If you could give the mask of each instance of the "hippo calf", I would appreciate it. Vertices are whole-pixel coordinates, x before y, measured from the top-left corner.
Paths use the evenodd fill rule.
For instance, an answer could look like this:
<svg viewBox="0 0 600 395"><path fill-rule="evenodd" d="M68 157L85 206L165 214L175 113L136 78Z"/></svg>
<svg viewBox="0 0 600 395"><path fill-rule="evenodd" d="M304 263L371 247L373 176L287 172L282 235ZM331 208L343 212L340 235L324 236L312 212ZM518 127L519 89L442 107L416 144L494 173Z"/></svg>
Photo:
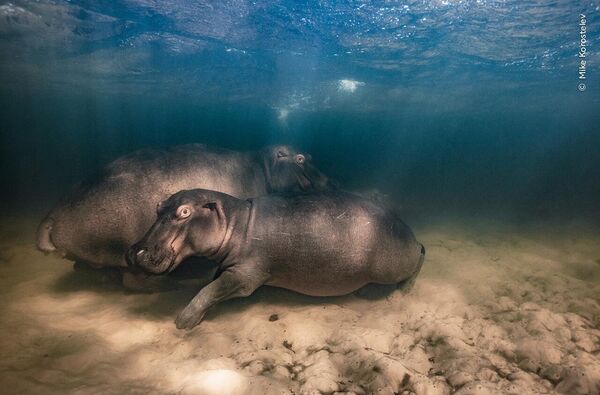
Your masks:
<svg viewBox="0 0 600 395"><path fill-rule="evenodd" d="M218 263L221 274L198 293L176 319L177 328L191 328L197 325L209 308L220 302L231 298L248 296L261 285L277 286L312 296L330 296L347 294L369 283L390 284L414 281L423 263L425 249L415 238L411 230L393 212L364 199L344 192L286 195L271 195L245 200L241 200L226 194L207 190L196 189L178 192L158 206L156 221L141 241L132 246L127 255L128 262L154 274L171 272L184 259L191 256L203 256Z"/></svg>
<svg viewBox="0 0 600 395"><path fill-rule="evenodd" d="M195 188L206 188L223 192L242 198L258 196L272 192L328 189L329 183L328 178L312 165L310 155L300 153L288 146L273 146L257 152L240 152L211 148L198 144L190 144L163 150L142 150L120 158L106 166L99 175L83 183L54 208L41 223L38 229L37 247L44 252L56 252L68 259L89 264L94 267L127 267L124 254L130 246L141 238L154 221L157 204L179 190Z"/></svg>

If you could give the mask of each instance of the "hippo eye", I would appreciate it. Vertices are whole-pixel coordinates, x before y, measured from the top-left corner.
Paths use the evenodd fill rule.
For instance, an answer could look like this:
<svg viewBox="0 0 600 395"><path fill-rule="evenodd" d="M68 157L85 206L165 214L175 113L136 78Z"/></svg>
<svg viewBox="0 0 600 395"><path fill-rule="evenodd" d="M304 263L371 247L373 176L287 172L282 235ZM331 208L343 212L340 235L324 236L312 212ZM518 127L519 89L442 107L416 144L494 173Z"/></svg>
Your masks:
<svg viewBox="0 0 600 395"><path fill-rule="evenodd" d="M277 153L277 157L278 159L281 158L289 156L284 152L282 151L278 151Z"/></svg>
<svg viewBox="0 0 600 395"><path fill-rule="evenodd" d="M304 155L300 154L298 154L295 159L297 164L303 164L305 162L305 158Z"/></svg>
<svg viewBox="0 0 600 395"><path fill-rule="evenodd" d="M183 205L185 206L180 206L177 210L177 217L181 219L182 219L186 218L190 216L192 212L191 208L189 206Z"/></svg>

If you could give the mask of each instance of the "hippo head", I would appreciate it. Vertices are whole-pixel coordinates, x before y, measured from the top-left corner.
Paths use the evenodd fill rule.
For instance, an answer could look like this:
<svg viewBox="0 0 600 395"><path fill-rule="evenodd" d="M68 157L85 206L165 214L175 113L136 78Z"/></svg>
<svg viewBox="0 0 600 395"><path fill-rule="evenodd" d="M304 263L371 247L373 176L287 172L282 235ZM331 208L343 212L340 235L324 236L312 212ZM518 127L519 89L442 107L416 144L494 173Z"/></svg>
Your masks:
<svg viewBox="0 0 600 395"><path fill-rule="evenodd" d="M149 272L156 274L173 271L184 259L193 255L203 256L208 258L215 257L218 253L225 240L227 225L224 209L224 205L234 204L240 201L228 195L213 191L197 189L177 192L166 200L157 205L157 220L143 238L128 250L126 258L129 265L136 265Z"/></svg>
<svg viewBox="0 0 600 395"><path fill-rule="evenodd" d="M317 191L330 189L333 187L329 179L312 164L312 159L309 154L301 153L289 146L281 145L268 147L262 152L263 160L267 182L269 192L304 191Z"/></svg>

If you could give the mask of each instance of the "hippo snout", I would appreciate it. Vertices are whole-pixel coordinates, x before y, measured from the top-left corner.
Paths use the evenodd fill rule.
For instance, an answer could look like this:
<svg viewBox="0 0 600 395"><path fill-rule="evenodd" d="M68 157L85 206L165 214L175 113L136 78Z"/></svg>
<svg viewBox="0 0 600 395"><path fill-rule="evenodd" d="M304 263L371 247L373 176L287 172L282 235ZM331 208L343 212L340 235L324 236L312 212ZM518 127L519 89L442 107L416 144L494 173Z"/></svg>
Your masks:
<svg viewBox="0 0 600 395"><path fill-rule="evenodd" d="M171 265L174 257L169 254L164 254L160 249L154 248L150 248L144 245L136 244L130 248L126 253L126 260L129 267L138 266L152 273L159 274L165 272Z"/></svg>

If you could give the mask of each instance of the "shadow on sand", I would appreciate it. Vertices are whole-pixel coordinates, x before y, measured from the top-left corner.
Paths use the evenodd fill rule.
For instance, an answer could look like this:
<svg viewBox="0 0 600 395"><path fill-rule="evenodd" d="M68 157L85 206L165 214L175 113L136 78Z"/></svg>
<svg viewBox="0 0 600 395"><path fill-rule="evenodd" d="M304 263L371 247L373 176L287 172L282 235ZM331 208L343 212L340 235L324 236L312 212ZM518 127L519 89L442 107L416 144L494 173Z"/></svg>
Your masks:
<svg viewBox="0 0 600 395"><path fill-rule="evenodd" d="M199 291L213 279L216 268L214 264L187 262L167 276L150 276L150 287L144 290L127 288L123 284L123 275L120 269L114 268L95 269L84 263L75 263L72 270L57 280L51 288L52 292L63 294L84 291L105 294L119 294L134 296L134 300L127 308L132 314L145 316L151 319L160 319L170 316L175 316ZM265 303L273 306L275 314L287 307L298 306L343 304L355 298L367 300L379 300L389 297L399 286L395 284L391 285L368 284L350 295L331 297L317 297L304 295L286 289L264 286L260 288L248 297L226 301L212 308L204 319L209 320L220 315L235 314L256 303Z"/></svg>

